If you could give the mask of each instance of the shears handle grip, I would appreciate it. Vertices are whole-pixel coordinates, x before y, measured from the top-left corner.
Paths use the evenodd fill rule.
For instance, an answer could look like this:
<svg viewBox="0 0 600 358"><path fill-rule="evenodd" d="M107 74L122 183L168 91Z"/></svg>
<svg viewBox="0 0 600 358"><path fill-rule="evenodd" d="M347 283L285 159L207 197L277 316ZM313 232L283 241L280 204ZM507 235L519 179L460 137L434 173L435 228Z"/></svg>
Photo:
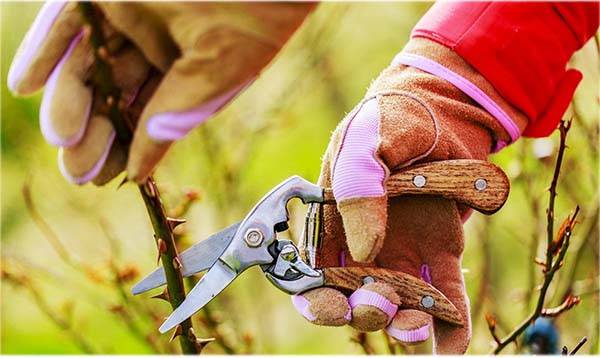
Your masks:
<svg viewBox="0 0 600 358"><path fill-rule="evenodd" d="M508 196L510 185L507 176L500 168L493 164L485 161L461 159L432 162L411 166L392 173L386 183L387 194L391 197L405 195L434 195L457 201L485 214L493 214L503 206ZM327 188L324 191L324 204L335 204L335 199L331 189Z"/></svg>
<svg viewBox="0 0 600 358"><path fill-rule="evenodd" d="M460 326L464 326L464 319L452 302L447 297L434 287L422 280L405 273L388 269L367 267L330 267L321 269L324 277L324 286L330 287L350 293L354 291L370 280L374 281L384 282L392 287L401 299L400 309L413 309L425 312L441 320Z"/></svg>

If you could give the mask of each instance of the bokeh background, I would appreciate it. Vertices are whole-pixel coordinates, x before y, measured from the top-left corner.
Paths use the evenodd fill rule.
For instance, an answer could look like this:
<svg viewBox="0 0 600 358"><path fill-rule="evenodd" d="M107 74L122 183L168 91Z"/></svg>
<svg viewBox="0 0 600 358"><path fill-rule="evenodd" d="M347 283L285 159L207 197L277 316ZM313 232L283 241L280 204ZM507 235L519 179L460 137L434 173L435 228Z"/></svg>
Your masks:
<svg viewBox="0 0 600 358"><path fill-rule="evenodd" d="M156 267L156 251L145 209L135 186L127 185L117 191L118 179L103 188L70 185L61 176L56 165L57 150L43 141L38 124L39 94L30 98L15 98L7 91L5 79L12 57L41 3L1 2L1 114L2 184L1 259L3 276L1 291L1 353L135 353L176 352L179 346L155 330L169 311L168 303L145 296L131 297L127 291L139 276ZM155 174L169 208L182 210L188 222L177 239L182 248L238 220L271 187L294 173L316 182L322 153L337 122L361 99L368 85L409 39L410 30L431 3L395 3L322 3L257 82L231 105L174 147ZM491 218L475 213L466 225L467 244L464 259L464 272L472 304L473 338L469 353L487 353L493 342L484 316L490 313L496 321L498 334L503 337L532 311L542 273L534 259L545 251L545 210L558 140L557 133L546 139L524 139L490 158L510 175L513 188L504 210ZM586 75L565 118L574 118L559 187L556 217L560 223L578 203L582 211L564 266L550 289L548 306L559 305L566 291L579 295L583 302L554 321L560 333L560 345L574 346L583 335L589 338L581 352L598 353L599 312L598 307L598 81L598 36L573 58L572 64ZM330 328L311 326L293 310L289 297L271 286L256 269L249 271L209 305L209 310L194 317L197 335L218 338L205 349L211 353L362 353L364 349L353 341L358 337L350 328ZM363 336L377 353L388 353L385 338L380 332ZM301 205L294 202L290 208L298 229L304 211ZM416 348L396 347L396 353L411 352ZM522 347L509 346L506 352L522 352Z"/></svg>

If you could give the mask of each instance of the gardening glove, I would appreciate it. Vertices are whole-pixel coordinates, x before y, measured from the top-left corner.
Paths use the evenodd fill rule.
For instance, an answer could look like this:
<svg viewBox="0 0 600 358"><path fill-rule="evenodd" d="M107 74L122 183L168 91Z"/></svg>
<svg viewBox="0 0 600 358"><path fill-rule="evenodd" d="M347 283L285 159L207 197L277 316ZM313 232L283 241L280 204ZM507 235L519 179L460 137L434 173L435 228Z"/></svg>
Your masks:
<svg viewBox="0 0 600 358"><path fill-rule="evenodd" d="M338 207L325 206L323 210L324 236L317 260L318 267L355 266L373 266L407 273L431 283L453 302L463 317L465 325L461 327L433 319L434 348L437 353L465 353L471 334L468 300L461 268L461 259L464 246L462 220L469 211L446 198L427 196L406 196L388 199L385 189L389 173L417 163L455 159L472 159L485 160L491 152L514 140L510 131L522 131L527 123L524 116L506 104L486 80L450 49L425 39L414 38L370 86L364 99L347 115L334 132L324 157L319 185L332 188ZM387 330L389 335L404 343L418 343L428 339L432 320L428 314L414 310L398 310L400 299L391 286L381 282L371 282L364 285L348 297L333 288L318 288L292 298L295 306L309 321L319 325L338 326L348 324L361 331ZM514 127L506 129L503 123L507 118Z"/></svg>
<svg viewBox="0 0 600 358"><path fill-rule="evenodd" d="M277 53L314 7L313 3L295 3L117 2L99 2L94 5L101 9L105 18L101 20L115 83L123 91L120 105L138 124L130 147L118 141L109 119L99 113L100 100L89 81L93 73L94 58L90 41L90 31L85 31L83 18L75 2L47 2L42 8L20 47L8 74L8 87L16 94L27 95L46 85L40 111L40 128L46 140L59 148L59 166L64 176L74 183L81 184L91 181L103 185L126 167L130 179L140 182L145 180L173 142L181 138L221 108L252 82Z"/></svg>

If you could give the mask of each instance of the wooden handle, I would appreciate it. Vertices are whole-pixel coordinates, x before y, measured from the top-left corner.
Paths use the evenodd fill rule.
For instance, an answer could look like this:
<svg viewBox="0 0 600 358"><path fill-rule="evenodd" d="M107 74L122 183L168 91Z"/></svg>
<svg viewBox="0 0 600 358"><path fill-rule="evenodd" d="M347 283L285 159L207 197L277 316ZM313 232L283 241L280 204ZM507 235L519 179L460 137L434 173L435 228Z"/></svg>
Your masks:
<svg viewBox="0 0 600 358"><path fill-rule="evenodd" d="M400 298L401 302L400 307L413 309L425 312L437 318L460 326L464 325L463 317L452 303L438 290L424 281L402 272L378 268L354 267L336 267L332 268L322 268L326 286L350 292L356 290L364 284L365 278L369 277L377 281L385 282L393 287Z"/></svg>
<svg viewBox="0 0 600 358"><path fill-rule="evenodd" d="M389 197L412 194L416 195L436 195L459 202L485 214L493 214L503 206L508 196L510 185L506 174L494 164L483 161L462 159L426 163L406 168L394 173L388 178L386 188ZM327 188L324 191L324 204L335 204L335 199L331 189Z"/></svg>

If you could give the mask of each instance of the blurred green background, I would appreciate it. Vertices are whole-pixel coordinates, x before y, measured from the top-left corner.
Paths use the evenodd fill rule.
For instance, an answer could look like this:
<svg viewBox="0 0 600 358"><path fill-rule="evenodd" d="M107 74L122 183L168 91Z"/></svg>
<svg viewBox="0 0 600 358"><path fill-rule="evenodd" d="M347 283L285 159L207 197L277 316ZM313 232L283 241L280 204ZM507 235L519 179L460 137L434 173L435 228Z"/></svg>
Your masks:
<svg viewBox="0 0 600 358"><path fill-rule="evenodd" d="M170 352L179 348L155 330L169 311L167 303L144 296L131 298L127 293L135 277L156 267L156 250L145 210L136 188L129 184L117 191L118 179L103 188L70 185L61 176L56 165L57 150L43 141L38 125L39 94L27 99L13 97L6 88L6 76L12 57L41 3L1 2L1 76L2 222L1 353L137 353ZM398 3L322 3L257 82L226 109L174 147L155 174L169 208L179 206L191 189L199 194L184 216L189 220L180 238L181 247L202 239L240 217L271 187L294 173L316 182L322 155L334 126L362 97L369 84L409 39L410 30L431 4L406 2ZM545 209L558 139L557 132L548 139L524 140L491 157L511 176L512 190L505 208L491 219L475 213L466 225L467 244L464 259L465 277L472 305L473 337L469 353L487 353L493 345L484 316L490 312L498 323L497 333L503 337L532 311L542 273L532 259L545 251ZM583 335L590 339L581 352L598 353L598 95L599 69L597 41L592 40L571 62L586 75L566 116L575 118L559 187L556 217L560 223L578 203L581 207L580 219L565 264L550 290L548 306L556 306L568 289L581 296L581 304L557 318L561 345L574 346ZM311 326L293 310L288 296L272 287L257 270L250 270L209 306L211 312L196 315L196 333L203 337L218 337L205 350L212 353L362 353L362 347L350 340L357 335L349 328L330 328ZM369 333L366 338L378 353L388 353L382 333ZM33 218L24 201L24 187L43 222ZM303 207L296 202L290 207L298 228L303 216ZM61 257L53 238L65 246L69 258ZM397 352L414 350L400 347Z"/></svg>

